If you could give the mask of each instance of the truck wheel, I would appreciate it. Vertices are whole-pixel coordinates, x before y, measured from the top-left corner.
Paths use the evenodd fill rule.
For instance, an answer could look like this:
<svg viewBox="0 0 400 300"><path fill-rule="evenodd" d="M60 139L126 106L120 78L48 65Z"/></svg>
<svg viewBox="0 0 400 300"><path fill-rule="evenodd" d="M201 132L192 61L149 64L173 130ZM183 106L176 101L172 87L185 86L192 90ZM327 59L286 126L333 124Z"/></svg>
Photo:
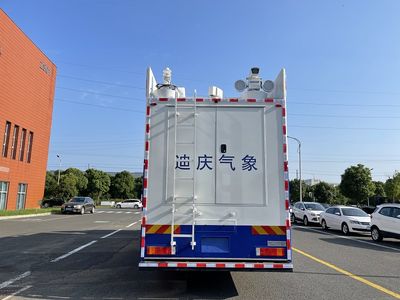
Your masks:
<svg viewBox="0 0 400 300"><path fill-rule="evenodd" d="M309 226L309 222L307 216L305 216L303 220L304 226Z"/></svg>
<svg viewBox="0 0 400 300"><path fill-rule="evenodd" d="M345 223L343 223L342 226L342 233L345 235L349 235L350 231L349 233L349 228L347 224Z"/></svg>
<svg viewBox="0 0 400 300"><path fill-rule="evenodd" d="M377 227L373 227L371 230L371 236L372 240L377 241L375 242L379 242L383 240L383 237L380 231Z"/></svg>

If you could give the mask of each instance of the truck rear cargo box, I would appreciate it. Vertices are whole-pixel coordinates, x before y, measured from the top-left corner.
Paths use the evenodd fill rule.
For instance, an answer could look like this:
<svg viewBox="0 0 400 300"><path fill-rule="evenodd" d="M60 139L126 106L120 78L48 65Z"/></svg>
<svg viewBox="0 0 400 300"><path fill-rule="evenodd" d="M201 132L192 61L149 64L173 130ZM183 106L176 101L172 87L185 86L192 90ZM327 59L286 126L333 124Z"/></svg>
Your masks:
<svg viewBox="0 0 400 300"><path fill-rule="evenodd" d="M237 82L238 88L243 93L237 98L224 98L219 95L186 97L184 89L171 84L170 70L164 71L164 84L157 84L149 68L147 82L147 99L145 141L143 212L141 235L141 268L214 269L235 269L292 270L291 237L289 211L285 92L285 74L283 69L274 82L263 83L254 68L246 81Z"/></svg>

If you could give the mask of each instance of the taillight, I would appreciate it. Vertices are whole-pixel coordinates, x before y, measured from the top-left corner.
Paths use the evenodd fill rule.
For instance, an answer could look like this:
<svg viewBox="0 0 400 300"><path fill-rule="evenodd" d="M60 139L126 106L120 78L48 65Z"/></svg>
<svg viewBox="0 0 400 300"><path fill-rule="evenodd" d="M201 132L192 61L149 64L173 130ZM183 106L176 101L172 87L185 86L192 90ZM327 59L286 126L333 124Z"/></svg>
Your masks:
<svg viewBox="0 0 400 300"><path fill-rule="evenodd" d="M286 248L256 248L256 252L257 256L265 256L276 257L280 257L285 256Z"/></svg>
<svg viewBox="0 0 400 300"><path fill-rule="evenodd" d="M171 247L169 246L148 246L146 251L147 255L171 255Z"/></svg>

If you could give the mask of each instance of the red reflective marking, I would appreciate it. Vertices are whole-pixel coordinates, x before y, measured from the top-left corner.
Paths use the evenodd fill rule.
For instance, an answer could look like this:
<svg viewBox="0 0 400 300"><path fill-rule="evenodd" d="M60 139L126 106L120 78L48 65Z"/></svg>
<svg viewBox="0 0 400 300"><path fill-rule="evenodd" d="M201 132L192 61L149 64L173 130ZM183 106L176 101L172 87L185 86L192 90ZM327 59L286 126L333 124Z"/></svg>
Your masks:
<svg viewBox="0 0 400 300"><path fill-rule="evenodd" d="M148 124L146 124L146 133L149 133L150 131L150 125Z"/></svg>
<svg viewBox="0 0 400 300"><path fill-rule="evenodd" d="M259 235L259 234L254 228L254 226L252 226L251 232L252 230L252 235Z"/></svg>
<svg viewBox="0 0 400 300"><path fill-rule="evenodd" d="M148 246L146 250L146 253L149 255L171 255L171 247L167 246L166 247L160 246Z"/></svg>
<svg viewBox="0 0 400 300"><path fill-rule="evenodd" d="M283 152L286 153L287 151L287 145L285 144L283 144Z"/></svg>
<svg viewBox="0 0 400 300"><path fill-rule="evenodd" d="M238 102L239 101L238 98L232 98L228 100L231 102Z"/></svg>
<svg viewBox="0 0 400 300"><path fill-rule="evenodd" d="M286 127L287 126L283 125L283 135L286 135Z"/></svg>
<svg viewBox="0 0 400 300"><path fill-rule="evenodd" d="M149 116L150 116L150 106L147 106L146 111L146 115Z"/></svg>
<svg viewBox="0 0 400 300"><path fill-rule="evenodd" d="M264 265L259 263L255 263L257 264L254 264L254 268L264 268Z"/></svg>
<svg viewBox="0 0 400 300"><path fill-rule="evenodd" d="M288 210L289 210L289 200L286 199L285 202L285 209Z"/></svg>
<svg viewBox="0 0 400 300"><path fill-rule="evenodd" d="M282 107L282 117L285 117L286 115L286 111L285 107Z"/></svg>
<svg viewBox="0 0 400 300"><path fill-rule="evenodd" d="M196 267L202 268L206 268L206 263L196 263Z"/></svg>
<svg viewBox="0 0 400 300"><path fill-rule="evenodd" d="M287 250L290 250L291 248L291 241L289 240L287 240Z"/></svg>
<svg viewBox="0 0 400 300"><path fill-rule="evenodd" d="M159 264L158 262L158 267L168 267L168 263L160 262Z"/></svg>
<svg viewBox="0 0 400 300"><path fill-rule="evenodd" d="M144 217L142 217L142 221L141 222L142 226L145 226L146 224L146 218Z"/></svg>
<svg viewBox="0 0 400 300"><path fill-rule="evenodd" d="M145 144L145 151L149 151L149 141L146 141Z"/></svg>
<svg viewBox="0 0 400 300"><path fill-rule="evenodd" d="M269 103L273 103L274 101L275 100L271 98L267 98L266 97L265 102Z"/></svg>
<svg viewBox="0 0 400 300"><path fill-rule="evenodd" d="M147 188L148 183L147 182L147 178L144 178L143 181L143 188Z"/></svg>
<svg viewBox="0 0 400 300"><path fill-rule="evenodd" d="M186 101L186 98L177 98L177 100L178 102L182 102Z"/></svg>
<svg viewBox="0 0 400 300"><path fill-rule="evenodd" d="M145 206L146 208L147 202L147 197L143 197L142 203L144 208Z"/></svg>
<svg viewBox="0 0 400 300"><path fill-rule="evenodd" d="M288 191L289 187L289 183L288 180L285 180L285 191Z"/></svg>
<svg viewBox="0 0 400 300"><path fill-rule="evenodd" d="M143 236L141 239L141 247L143 248L145 245L145 240Z"/></svg>
<svg viewBox="0 0 400 300"><path fill-rule="evenodd" d="M288 161L285 161L284 164L284 171L287 172L288 172Z"/></svg>
<svg viewBox="0 0 400 300"><path fill-rule="evenodd" d="M283 264L273 264L273 268L280 269L284 268L283 267Z"/></svg>
<svg viewBox="0 0 400 300"><path fill-rule="evenodd" d="M282 105L280 104L276 104L275 107L282 107Z"/></svg>
<svg viewBox="0 0 400 300"><path fill-rule="evenodd" d="M202 98L196 98L196 102L204 102L204 99Z"/></svg>
<svg viewBox="0 0 400 300"><path fill-rule="evenodd" d="M146 158L144 161L144 169L147 170L148 168L148 161Z"/></svg>
<svg viewBox="0 0 400 300"><path fill-rule="evenodd" d="M223 263L216 263L216 268L225 268L225 264Z"/></svg>
<svg viewBox="0 0 400 300"><path fill-rule="evenodd" d="M247 99L247 102L256 102L256 99L250 98L252 99Z"/></svg>
<svg viewBox="0 0 400 300"><path fill-rule="evenodd" d="M168 98L159 98L159 101L163 102L168 101Z"/></svg>
<svg viewBox="0 0 400 300"><path fill-rule="evenodd" d="M290 229L291 226L290 221L288 218L286 221L286 229Z"/></svg>
<svg viewBox="0 0 400 300"><path fill-rule="evenodd" d="M245 264L239 263L237 264L235 264L235 268L245 268Z"/></svg>
<svg viewBox="0 0 400 300"><path fill-rule="evenodd" d="M260 254L260 256L274 256L272 257L284 256L284 248L259 248Z"/></svg>
<svg viewBox="0 0 400 300"><path fill-rule="evenodd" d="M186 268L187 267L187 263L177 263L177 267L182 268Z"/></svg>
<svg viewBox="0 0 400 300"><path fill-rule="evenodd" d="M212 101L216 103L220 102L222 100L219 98L212 98Z"/></svg>

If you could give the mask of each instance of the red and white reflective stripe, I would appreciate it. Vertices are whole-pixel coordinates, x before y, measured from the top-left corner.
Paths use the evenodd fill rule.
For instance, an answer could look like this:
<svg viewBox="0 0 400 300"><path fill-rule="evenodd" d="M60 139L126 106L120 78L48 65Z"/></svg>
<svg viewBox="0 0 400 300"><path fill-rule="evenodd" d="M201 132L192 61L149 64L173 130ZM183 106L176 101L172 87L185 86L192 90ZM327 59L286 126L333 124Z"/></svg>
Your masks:
<svg viewBox="0 0 400 300"><path fill-rule="evenodd" d="M289 183L288 160L288 150L287 125L286 112L287 114L286 107L286 99L283 99L280 103L275 105L276 107L280 107L282 111L281 115L282 117L282 122L283 144L283 155L284 159L283 164L284 185L285 189L284 194L284 199L286 214L287 215L286 220L286 236L287 258L288 260L292 260L291 239L291 227L290 214L289 189Z"/></svg>
<svg viewBox="0 0 400 300"><path fill-rule="evenodd" d="M142 216L141 229L141 238L140 242L141 248L141 257L144 258L145 254L145 232L146 232L145 228L147 221L147 212L148 190L148 181L149 159L149 154L150 146L149 142L150 134L150 126L151 106L147 104L146 111L145 137L144 161L143 174L143 200L142 198L143 206ZM159 98L160 101L168 101L168 98Z"/></svg>
<svg viewBox="0 0 400 300"><path fill-rule="evenodd" d="M293 269L293 263L263 263L233 262L169 262L144 261L139 263L139 267L146 268L199 268L222 269Z"/></svg>

